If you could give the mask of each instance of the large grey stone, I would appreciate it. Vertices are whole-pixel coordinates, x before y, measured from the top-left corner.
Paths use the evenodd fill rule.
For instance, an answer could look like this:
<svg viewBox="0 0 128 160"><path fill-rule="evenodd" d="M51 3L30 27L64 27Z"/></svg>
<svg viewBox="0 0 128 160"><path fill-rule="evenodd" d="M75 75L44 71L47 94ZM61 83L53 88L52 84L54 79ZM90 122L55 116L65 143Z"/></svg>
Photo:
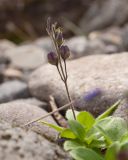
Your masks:
<svg viewBox="0 0 128 160"><path fill-rule="evenodd" d="M71 61L67 63L68 75L68 84L72 99L76 99L75 107L80 110L87 110L91 112L96 115L102 112L107 108L114 103L119 99L123 97L125 91L128 87L128 70L127 66L128 58L128 53L109 55L96 55L84 57L76 60ZM33 72L30 78L29 83L29 88L32 95L42 100L48 100L50 93L54 96L56 100L58 105L61 106L67 103L67 97L64 85L61 80L57 72L56 67L48 64Z"/></svg>
<svg viewBox="0 0 128 160"><path fill-rule="evenodd" d="M10 49L10 50L6 52L6 55L11 59L12 65L12 66L16 67L20 69L26 70L35 69L35 68L40 66L46 62L46 55L47 55L45 50L43 50L38 47L31 45L22 45L24 46L20 46L13 49Z"/></svg>
<svg viewBox="0 0 128 160"><path fill-rule="evenodd" d="M4 79L8 80L11 79L11 80L14 79L18 79L22 80L25 79L23 72L20 71L20 70L13 68L10 67L10 68L5 69L3 72Z"/></svg>
<svg viewBox="0 0 128 160"><path fill-rule="evenodd" d="M41 101L33 97L28 97L30 98L22 98L12 101L15 102L22 102L33 105L37 106L46 110L49 110L49 106L48 103L47 103L43 101Z"/></svg>
<svg viewBox="0 0 128 160"><path fill-rule="evenodd" d="M5 64L9 64L10 62L10 61L9 57L5 54L6 52L11 50L12 49L16 48L16 45L12 42L8 40L4 39L0 40L0 71L1 71L1 67L3 69L2 67L4 66L1 66L1 65Z"/></svg>
<svg viewBox="0 0 128 160"><path fill-rule="evenodd" d="M55 144L50 142L43 137L31 131L26 131L20 128L13 128L8 124L4 122L0 122L0 160L54 160L68 160L70 159L67 152L66 154L60 147Z"/></svg>
<svg viewBox="0 0 128 160"><path fill-rule="evenodd" d="M43 37L39 38L36 40L32 42L32 44L42 49L42 50L46 50L46 52L49 52L53 50L53 44L50 38L48 37Z"/></svg>
<svg viewBox="0 0 128 160"><path fill-rule="evenodd" d="M10 103L5 103L0 105L0 119L1 119L9 123L14 126L19 126L17 127L23 126L27 123L31 121L41 117L47 114L48 113L44 110L36 106L22 102L8 102ZM31 126L26 126L26 128L31 129L40 134L47 137L48 138L52 140L55 140L57 136L57 132L49 127L46 126L38 123L39 122L35 122L30 125ZM48 117L44 119L43 120L53 124L57 124L56 123L50 115L49 117Z"/></svg>
<svg viewBox="0 0 128 160"><path fill-rule="evenodd" d="M69 47L71 51L71 53L70 58L73 59L79 58L83 56L85 56L97 54L102 54L117 53L118 50L120 53L122 43L118 41L121 41L121 34L120 36L116 34L116 36L109 31L105 31L105 33L103 32L93 32L88 36L88 40L85 36L74 37L68 40L66 43Z"/></svg>
<svg viewBox="0 0 128 160"><path fill-rule="evenodd" d="M21 81L15 80L11 81L4 82L4 83L0 85L0 103L8 102L9 101L19 98L25 98L30 96L29 93L28 89L27 84Z"/></svg>
<svg viewBox="0 0 128 160"><path fill-rule="evenodd" d="M3 53L3 56L5 52L8 50L16 48L16 45L12 42L8 40L4 39L2 40L0 40L0 55L2 55Z"/></svg>
<svg viewBox="0 0 128 160"><path fill-rule="evenodd" d="M121 117L126 120L126 121L128 125L128 99L126 98L123 100L122 100L116 111L113 113L113 116L116 116Z"/></svg>
<svg viewBox="0 0 128 160"><path fill-rule="evenodd" d="M110 54L113 53L117 53L121 52L125 50L123 43L122 32L123 32L121 28L117 27L111 27L107 29L102 31L95 31L90 33L88 37L89 37L90 43L88 44L93 45L93 40L94 42L97 41L102 41L100 42L104 44L105 45L101 48L104 48L100 51ZM98 50L96 47L95 50L91 53L95 52L98 52Z"/></svg>
<svg viewBox="0 0 128 160"><path fill-rule="evenodd" d="M88 41L85 36L79 36L71 38L70 39L66 41L66 45L68 45L71 51L71 56L69 56L73 59L76 58L84 56L82 55L87 55L86 51L88 48Z"/></svg>

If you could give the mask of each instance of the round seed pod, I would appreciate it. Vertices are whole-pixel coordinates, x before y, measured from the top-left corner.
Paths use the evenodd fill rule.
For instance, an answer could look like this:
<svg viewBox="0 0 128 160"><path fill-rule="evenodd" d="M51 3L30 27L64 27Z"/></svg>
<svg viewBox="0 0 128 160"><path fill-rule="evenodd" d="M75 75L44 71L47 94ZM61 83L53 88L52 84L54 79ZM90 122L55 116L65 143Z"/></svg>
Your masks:
<svg viewBox="0 0 128 160"><path fill-rule="evenodd" d="M66 46L62 45L60 48L60 52L62 59L67 60L65 59L69 58L70 54L70 50L69 50L68 46L64 45Z"/></svg>
<svg viewBox="0 0 128 160"><path fill-rule="evenodd" d="M47 59L48 57L48 62L53 65L58 65L58 56L55 54L57 53L51 52L49 54L48 52Z"/></svg>

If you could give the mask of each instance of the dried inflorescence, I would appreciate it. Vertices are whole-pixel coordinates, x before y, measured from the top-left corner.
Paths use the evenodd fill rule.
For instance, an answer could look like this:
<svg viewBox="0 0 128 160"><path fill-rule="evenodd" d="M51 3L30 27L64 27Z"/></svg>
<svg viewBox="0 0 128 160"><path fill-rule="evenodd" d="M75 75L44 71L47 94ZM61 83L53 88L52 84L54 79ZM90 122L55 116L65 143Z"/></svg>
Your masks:
<svg viewBox="0 0 128 160"><path fill-rule="evenodd" d="M67 82L68 75L67 74L67 70L66 61L68 57L69 59L70 54L70 50L68 46L66 45L64 45L64 39L62 29L61 27L57 27L57 23L51 23L51 19L49 17L47 21L47 26L46 28L47 32L51 39L55 47L55 51L57 52L52 52L48 53L48 62L51 64L56 66L59 74L61 78L62 81L64 82L68 98L69 102L73 101L71 100L71 96L70 96L68 87ZM74 119L76 119L75 115L74 108L73 104L71 104L71 108L74 116Z"/></svg>

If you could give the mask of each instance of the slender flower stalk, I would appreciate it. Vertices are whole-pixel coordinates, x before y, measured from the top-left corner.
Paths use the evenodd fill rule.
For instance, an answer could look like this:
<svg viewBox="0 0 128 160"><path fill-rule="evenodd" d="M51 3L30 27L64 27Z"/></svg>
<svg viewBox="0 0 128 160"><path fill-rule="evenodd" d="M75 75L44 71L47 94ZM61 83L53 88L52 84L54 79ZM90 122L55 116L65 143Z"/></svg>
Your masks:
<svg viewBox="0 0 128 160"><path fill-rule="evenodd" d="M72 101L69 91L67 80L68 78L66 62L66 60L70 55L70 51L68 47L69 46L63 45L64 41L62 29L63 28L57 27L57 23L53 23L52 25L50 18L48 18L47 23L47 25L46 30L54 45L56 53L52 52L51 51L48 55L48 59L49 63L56 66L61 79L64 83L66 90L68 99L71 104L70 107L71 108L73 113L74 119L76 119L74 108L74 105L71 103Z"/></svg>

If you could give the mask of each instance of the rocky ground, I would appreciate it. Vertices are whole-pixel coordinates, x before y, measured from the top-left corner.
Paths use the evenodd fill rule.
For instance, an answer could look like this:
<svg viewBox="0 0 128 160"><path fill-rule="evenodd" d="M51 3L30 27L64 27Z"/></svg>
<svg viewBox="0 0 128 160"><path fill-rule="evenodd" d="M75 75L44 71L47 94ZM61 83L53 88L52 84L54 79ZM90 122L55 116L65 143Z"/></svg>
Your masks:
<svg viewBox="0 0 128 160"><path fill-rule="evenodd" d="M60 160L64 159L66 160L71 159L56 142L57 134L53 129L41 125L36 122L25 129L20 127L32 120L46 114L51 110L49 102L49 96L52 95L55 99L58 107L59 107L67 103L67 100L64 86L60 79L55 67L47 63L47 53L52 50L52 44L48 37L43 37L34 41L21 44L22 45L17 45L5 39L0 40L0 120L0 159L5 160L15 160L13 159L22 160L20 159L29 160L38 160L42 159L47 160ZM128 48L127 38L128 32L128 26L121 29L117 27L112 27L103 31L91 32L87 37L83 36L75 37L66 40L65 44L68 44L72 52L70 59L67 63L68 73L69 78L68 80L69 88L72 98L76 100L75 107L78 110L88 110L96 116L105 110L119 99L123 100L113 115L124 117L128 124L128 80L128 68L127 70L128 54L127 50ZM49 116L45 120L51 123L55 124L57 123L53 117ZM97 93L92 97L88 96L94 92Z"/></svg>

